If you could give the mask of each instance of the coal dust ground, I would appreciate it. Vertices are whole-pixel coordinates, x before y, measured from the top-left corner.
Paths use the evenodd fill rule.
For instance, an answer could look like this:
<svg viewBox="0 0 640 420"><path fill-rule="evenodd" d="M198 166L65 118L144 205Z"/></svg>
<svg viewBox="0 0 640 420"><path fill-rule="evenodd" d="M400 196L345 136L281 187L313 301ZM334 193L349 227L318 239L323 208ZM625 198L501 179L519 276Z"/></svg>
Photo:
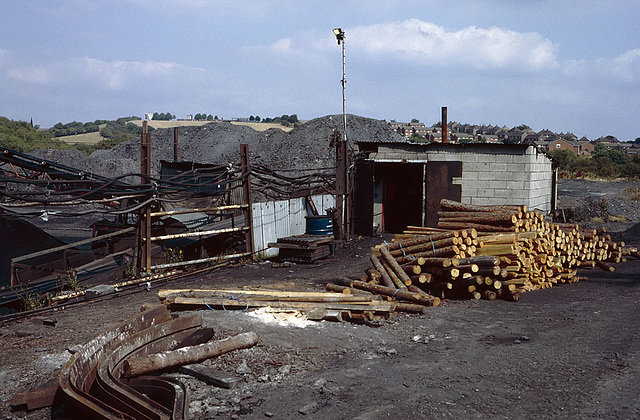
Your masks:
<svg viewBox="0 0 640 420"><path fill-rule="evenodd" d="M581 282L523 294L520 302L447 300L424 315L400 315L397 319L369 325L331 322L311 322L296 318L278 320L258 312L198 310L206 325L213 328L218 339L244 332L255 331L261 341L254 347L229 353L206 361L205 365L230 373L239 380L234 389L215 388L190 377L175 373L189 388L190 410L193 419L552 419L640 419L640 261L631 259L616 266L616 271L580 270ZM268 262L231 267L154 286L149 292L141 288L38 314L57 321L55 326L37 325L31 317L3 321L0 325L0 415L4 418L50 419L52 410L12 411L10 405L13 394L32 389L56 376L75 348L138 313L144 303L158 303L157 292L161 288L262 286L269 285L292 287L299 290L321 290L333 277L360 276L369 263L370 248L391 236L352 239L331 258L312 264L275 268ZM611 230L630 246L640 246L640 233L637 225Z"/></svg>

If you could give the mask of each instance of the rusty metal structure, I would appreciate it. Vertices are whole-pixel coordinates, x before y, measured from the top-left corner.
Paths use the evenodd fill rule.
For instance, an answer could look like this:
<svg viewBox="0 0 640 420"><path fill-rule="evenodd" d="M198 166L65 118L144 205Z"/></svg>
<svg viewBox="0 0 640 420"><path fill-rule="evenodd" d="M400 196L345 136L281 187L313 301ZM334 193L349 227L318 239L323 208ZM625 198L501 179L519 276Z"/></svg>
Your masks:
<svg viewBox="0 0 640 420"><path fill-rule="evenodd" d="M198 315L185 317L173 318L164 305L159 305L94 338L72 357L62 370L59 377L59 395L54 404L54 412L62 411L61 415L65 418L118 419L188 419L188 398L185 386L177 380L161 376L143 376L131 379L123 379L123 363L126 358L151 354L179 348L187 344L198 343L209 339L199 329L203 323Z"/></svg>
<svg viewBox="0 0 640 420"><path fill-rule="evenodd" d="M113 179L102 177L4 148L0 148L0 181L5 187L0 190L0 217L4 220L20 220L31 217L77 218L87 214L96 214L115 218L115 221L94 225L94 237L52 247L45 244L33 244L29 252L1 256L4 265L10 265L10 274L4 290L0 290L0 304L20 300L25 296L59 288L61 276L74 275L90 266L112 263L122 266L126 260L131 261L137 277L146 277L153 271L181 266L224 262L231 259L250 257L253 253L250 239L245 249L238 251L239 244L229 253L215 245L219 238L232 238L234 243L244 238L233 235L250 231L250 205L243 202L250 188L248 168L243 174L231 168L211 165L192 165L190 170L159 178L151 175L151 149L149 133L143 132L141 139L141 174L129 174ZM184 214L198 212L204 216L204 225L196 228L179 224L167 225L167 217L171 212ZM174 249L176 240L181 240L180 254L166 255ZM141 184L133 184L122 179L139 177ZM237 196L232 190L242 188L246 192ZM205 207L194 208L194 199L197 204L206 203Z"/></svg>
<svg viewBox="0 0 640 420"><path fill-rule="evenodd" d="M20 295L38 294L59 288L61 276L78 276L89 267L132 264L127 270L134 273L136 279L143 279L160 270L185 269L191 266L205 265L210 267L239 259L252 259L255 255L252 208L254 193L263 200L305 197L315 193L334 193L335 173L343 174L343 193L347 192L347 159L343 159L337 171L333 168L297 171L292 175L285 175L261 166L251 166L248 145L241 145L241 165L220 166L190 162L162 162L160 178L151 173L151 136L144 128L140 138L140 173L128 173L112 179L99 176L4 148L0 149L0 219L22 219L32 217L77 218L89 214L115 218L93 224L93 237L55 246L37 245L25 253L1 257L10 265L10 280L0 292L0 305L21 300ZM46 267L41 264L42 257L51 261ZM177 146L177 131L174 130L174 147Z"/></svg>

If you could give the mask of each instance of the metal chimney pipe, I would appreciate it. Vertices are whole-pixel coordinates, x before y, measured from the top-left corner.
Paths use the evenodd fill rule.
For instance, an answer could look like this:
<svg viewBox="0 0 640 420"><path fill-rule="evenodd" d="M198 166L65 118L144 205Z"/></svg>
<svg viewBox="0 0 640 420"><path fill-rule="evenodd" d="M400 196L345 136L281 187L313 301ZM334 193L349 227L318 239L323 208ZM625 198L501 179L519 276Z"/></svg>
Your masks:
<svg viewBox="0 0 640 420"><path fill-rule="evenodd" d="M442 126L442 143L447 143L448 141L447 136L448 138L448 132L447 111L447 107L442 107L442 116L441 120Z"/></svg>

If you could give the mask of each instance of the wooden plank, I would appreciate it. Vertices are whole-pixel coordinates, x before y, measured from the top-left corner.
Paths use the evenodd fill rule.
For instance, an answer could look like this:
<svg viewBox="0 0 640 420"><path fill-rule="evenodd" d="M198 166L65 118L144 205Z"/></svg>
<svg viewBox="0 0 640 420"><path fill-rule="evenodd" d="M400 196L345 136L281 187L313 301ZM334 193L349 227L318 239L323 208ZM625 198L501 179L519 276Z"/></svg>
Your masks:
<svg viewBox="0 0 640 420"><path fill-rule="evenodd" d="M290 249L309 250L313 250L318 247L314 244L308 245L307 246L299 244L295 244L279 242L270 242L269 244L268 242L268 247L273 248Z"/></svg>
<svg viewBox="0 0 640 420"><path fill-rule="evenodd" d="M25 406L29 411L51 406L52 406L58 388L57 384L54 386L49 386L31 391L19 393L14 395L12 401L12 406L17 407Z"/></svg>
<svg viewBox="0 0 640 420"><path fill-rule="evenodd" d="M207 305L217 307L222 307L229 308L242 309L246 308L267 307L282 309L289 309L305 311L319 307L327 309L363 311L368 310L384 312L389 312L394 310L394 303L382 301L360 302L355 301L347 303L337 302L320 302L272 301L264 301L250 300L242 301L211 297L207 298L190 298L178 296L171 302L178 305Z"/></svg>

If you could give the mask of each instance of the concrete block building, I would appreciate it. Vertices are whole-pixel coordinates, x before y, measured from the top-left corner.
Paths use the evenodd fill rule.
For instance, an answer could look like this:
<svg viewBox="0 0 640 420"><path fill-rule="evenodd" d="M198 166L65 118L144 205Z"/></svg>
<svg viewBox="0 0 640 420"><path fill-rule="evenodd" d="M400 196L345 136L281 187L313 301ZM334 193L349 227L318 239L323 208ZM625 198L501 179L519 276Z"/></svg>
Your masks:
<svg viewBox="0 0 640 420"><path fill-rule="evenodd" d="M374 231L398 232L410 225L436 226L440 199L445 198L476 205L525 205L529 208L548 214L554 210L556 197L556 175L552 161L545 153L533 145L521 144L445 144L373 143L359 142L358 146L361 153L356 165L353 218L356 233L368 234Z"/></svg>

